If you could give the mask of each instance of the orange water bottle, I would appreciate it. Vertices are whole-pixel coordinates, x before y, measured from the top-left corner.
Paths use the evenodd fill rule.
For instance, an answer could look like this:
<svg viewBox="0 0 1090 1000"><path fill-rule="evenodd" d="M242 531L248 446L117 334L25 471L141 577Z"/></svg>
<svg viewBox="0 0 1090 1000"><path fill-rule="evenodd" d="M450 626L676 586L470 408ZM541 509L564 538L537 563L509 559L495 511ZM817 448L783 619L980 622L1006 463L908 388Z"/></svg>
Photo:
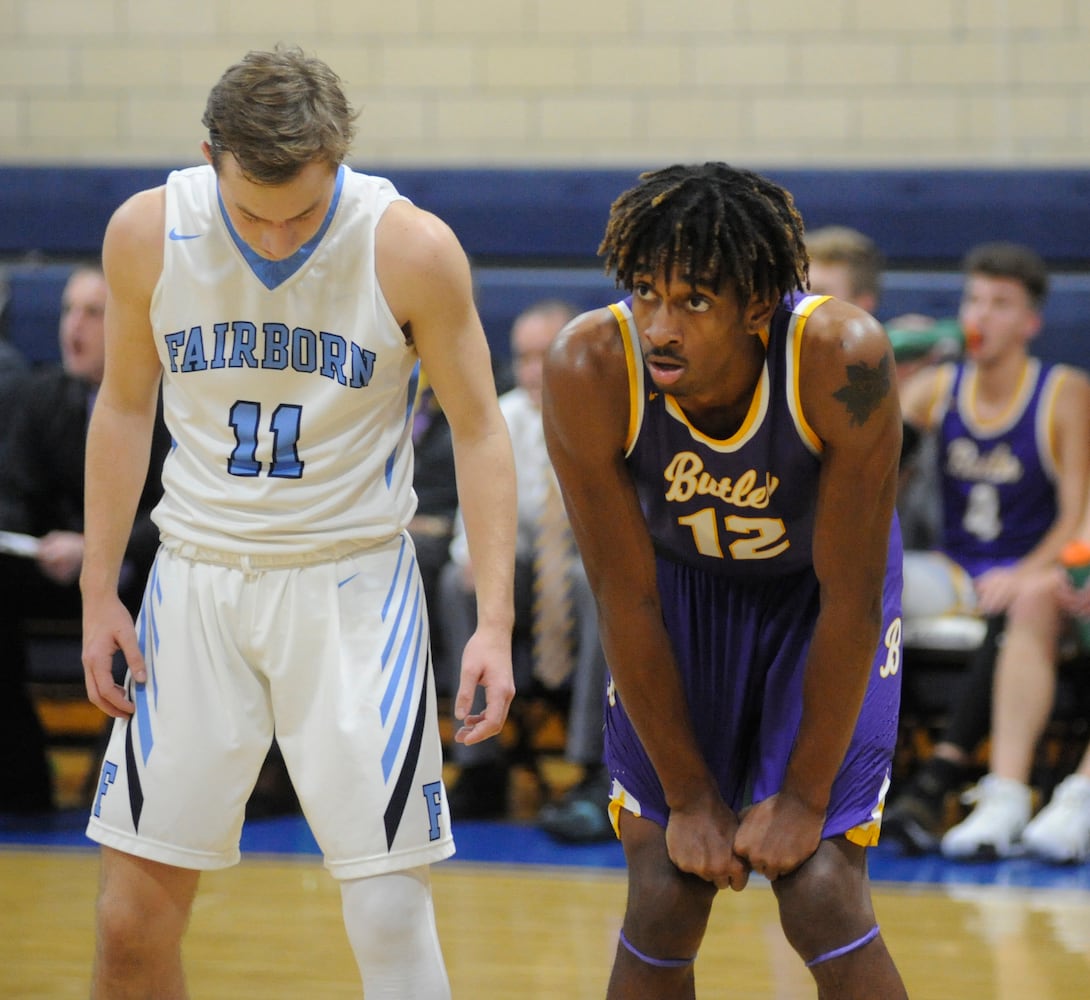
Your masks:
<svg viewBox="0 0 1090 1000"><path fill-rule="evenodd" d="M1060 554L1060 559L1073 586L1077 588L1083 587L1090 578L1090 543L1080 540L1075 540L1065 545ZM1076 620L1076 628L1080 649L1085 652L1090 652L1090 618L1083 617Z"/></svg>

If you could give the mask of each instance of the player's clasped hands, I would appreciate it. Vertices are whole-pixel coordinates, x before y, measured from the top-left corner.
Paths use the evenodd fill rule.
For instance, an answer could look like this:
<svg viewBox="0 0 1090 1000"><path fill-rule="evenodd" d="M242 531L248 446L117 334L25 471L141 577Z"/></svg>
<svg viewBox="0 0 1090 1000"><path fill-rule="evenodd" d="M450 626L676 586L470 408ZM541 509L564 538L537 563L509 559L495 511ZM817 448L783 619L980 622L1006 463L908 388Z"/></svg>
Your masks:
<svg viewBox="0 0 1090 1000"><path fill-rule="evenodd" d="M791 873L812 856L819 846L825 817L794 795L782 791L746 809L734 840L734 852L743 858L751 869L771 880Z"/></svg>
<svg viewBox="0 0 1090 1000"><path fill-rule="evenodd" d="M666 844L670 858L678 868L711 882L719 889L729 888L740 892L748 882L749 869L744 860L737 855L733 846L738 825L737 817L716 794L713 801L689 808L671 808L666 831Z"/></svg>

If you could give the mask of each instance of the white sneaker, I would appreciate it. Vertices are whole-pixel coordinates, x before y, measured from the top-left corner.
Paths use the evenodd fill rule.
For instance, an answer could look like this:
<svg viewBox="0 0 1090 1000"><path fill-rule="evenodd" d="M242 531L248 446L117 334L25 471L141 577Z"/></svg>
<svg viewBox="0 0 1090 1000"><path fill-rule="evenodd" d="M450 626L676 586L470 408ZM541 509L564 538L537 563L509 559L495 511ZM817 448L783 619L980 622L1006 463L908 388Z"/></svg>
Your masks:
<svg viewBox="0 0 1090 1000"><path fill-rule="evenodd" d="M1079 863L1090 857L1090 777L1073 773L1056 787L1051 800L1025 828L1022 841L1028 851L1048 861L1059 864Z"/></svg>
<svg viewBox="0 0 1090 1000"><path fill-rule="evenodd" d="M1020 837L1030 818L1032 807L1032 796L1030 788L1016 781L989 774L962 796L962 801L976 806L965 820L952 828L943 836L940 847L943 855L955 860L990 860L1009 857L1021 853Z"/></svg>

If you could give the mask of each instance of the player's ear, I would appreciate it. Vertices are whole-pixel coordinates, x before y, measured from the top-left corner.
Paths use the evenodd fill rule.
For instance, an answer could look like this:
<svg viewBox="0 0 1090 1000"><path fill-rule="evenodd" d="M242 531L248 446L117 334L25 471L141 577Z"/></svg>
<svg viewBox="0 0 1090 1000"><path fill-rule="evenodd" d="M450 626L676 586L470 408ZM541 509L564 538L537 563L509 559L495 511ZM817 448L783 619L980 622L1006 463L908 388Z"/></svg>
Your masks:
<svg viewBox="0 0 1090 1000"><path fill-rule="evenodd" d="M1027 342L1033 339L1039 335L1043 326L1043 318L1040 313L1035 312L1030 320L1028 320L1025 327L1026 333L1025 339Z"/></svg>
<svg viewBox="0 0 1090 1000"><path fill-rule="evenodd" d="M744 311L744 319L747 332L757 334L767 328L771 316L777 302L775 298L763 301L758 295L754 293Z"/></svg>

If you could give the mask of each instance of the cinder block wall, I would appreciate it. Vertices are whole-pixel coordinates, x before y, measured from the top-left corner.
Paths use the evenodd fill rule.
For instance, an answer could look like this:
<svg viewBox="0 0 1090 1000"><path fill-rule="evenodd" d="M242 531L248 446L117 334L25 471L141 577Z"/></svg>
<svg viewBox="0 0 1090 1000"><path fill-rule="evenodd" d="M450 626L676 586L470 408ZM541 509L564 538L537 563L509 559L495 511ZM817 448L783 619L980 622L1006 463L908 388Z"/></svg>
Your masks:
<svg viewBox="0 0 1090 1000"><path fill-rule="evenodd" d="M222 70L247 50L290 41L326 59L340 73L354 102L364 110L353 160L370 165L655 165L684 159L717 158L757 165L1066 166L1090 164L1090 2L1083 0L605 0L171 0L0 0L0 163L180 164L196 161L204 97Z"/></svg>

